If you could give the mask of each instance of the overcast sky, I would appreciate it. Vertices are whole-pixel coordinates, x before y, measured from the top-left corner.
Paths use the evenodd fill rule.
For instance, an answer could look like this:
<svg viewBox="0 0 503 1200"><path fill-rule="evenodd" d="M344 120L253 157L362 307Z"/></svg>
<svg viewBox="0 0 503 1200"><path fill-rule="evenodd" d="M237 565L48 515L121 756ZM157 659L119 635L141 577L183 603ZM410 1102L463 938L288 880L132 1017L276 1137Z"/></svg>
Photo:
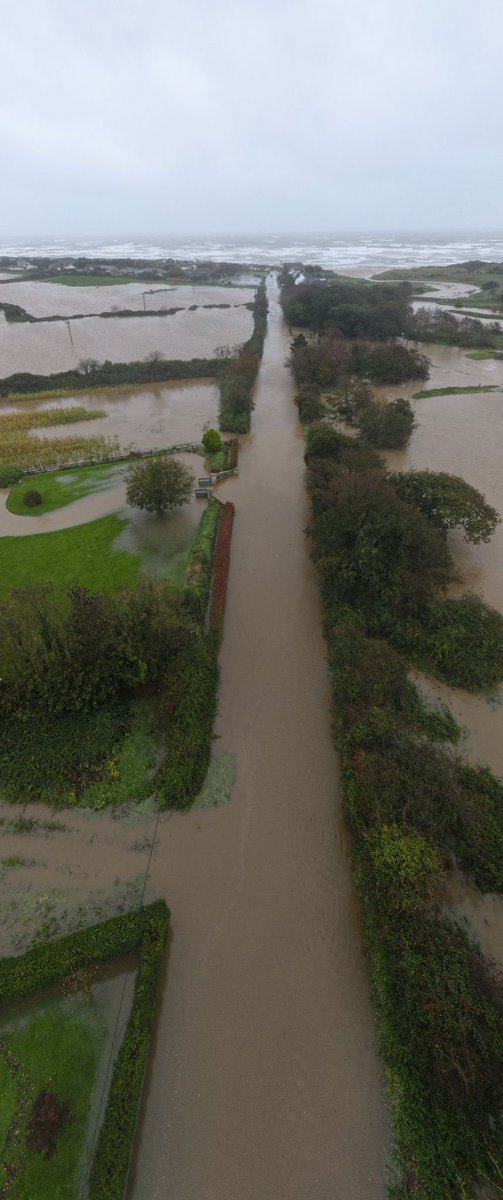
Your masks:
<svg viewBox="0 0 503 1200"><path fill-rule="evenodd" d="M0 80L0 236L47 234L161 234L439 229L497 229L503 227L503 68L503 0L229 0L2 0L0 6L2 53Z"/></svg>

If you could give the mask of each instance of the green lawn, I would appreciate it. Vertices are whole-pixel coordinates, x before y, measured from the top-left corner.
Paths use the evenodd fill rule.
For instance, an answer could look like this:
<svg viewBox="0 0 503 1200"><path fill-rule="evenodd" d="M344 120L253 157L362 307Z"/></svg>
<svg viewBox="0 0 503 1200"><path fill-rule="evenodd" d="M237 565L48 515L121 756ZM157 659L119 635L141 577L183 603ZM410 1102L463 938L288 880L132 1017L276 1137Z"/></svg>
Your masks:
<svg viewBox="0 0 503 1200"><path fill-rule="evenodd" d="M472 394L500 391L499 385L473 385L460 387L455 386L449 387L426 389L414 393L413 397L414 400L439 396L459 394L459 395Z"/></svg>
<svg viewBox="0 0 503 1200"><path fill-rule="evenodd" d="M93 590L111 591L118 588L136 585L141 573L141 556L112 548L124 528L126 521L113 514L97 520L68 530L18 537L4 537L0 539L0 594L6 594L14 588L49 582L64 589L78 584Z"/></svg>
<svg viewBox="0 0 503 1200"><path fill-rule="evenodd" d="M104 464L100 466L83 467L57 472L44 472L24 477L10 492L7 502L9 512L30 517L53 511L69 504L96 490L105 490L119 479L120 473L127 464ZM22 503L25 492L33 489L39 491L43 498L42 505L29 509Z"/></svg>
<svg viewBox="0 0 503 1200"><path fill-rule="evenodd" d="M2 1157L13 1167L14 1177L8 1190L9 1200L64 1200L77 1200L82 1173L85 1143L88 1130L91 1102L103 1041L103 1030L97 1021L91 1004L79 999L64 1005L58 1002L42 1011L34 1009L33 1015L1 1033L20 1069L14 1080L11 1075L0 1092L0 1128L2 1135L2 1150L5 1145L5 1135L15 1115L16 1133ZM27 1145L27 1127L33 1102L42 1090L48 1090L70 1105L73 1119L56 1139L56 1154L48 1160ZM2 1062L2 1084L6 1067Z"/></svg>

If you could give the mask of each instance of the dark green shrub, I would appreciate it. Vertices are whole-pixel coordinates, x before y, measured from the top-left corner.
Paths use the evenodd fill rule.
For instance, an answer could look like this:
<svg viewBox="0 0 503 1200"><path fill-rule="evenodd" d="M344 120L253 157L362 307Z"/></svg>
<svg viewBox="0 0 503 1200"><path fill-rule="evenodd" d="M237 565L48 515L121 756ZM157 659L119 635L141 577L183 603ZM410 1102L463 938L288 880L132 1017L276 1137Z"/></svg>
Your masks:
<svg viewBox="0 0 503 1200"><path fill-rule="evenodd" d="M216 453L222 446L222 440L219 431L211 428L204 432L202 439L202 444L209 455Z"/></svg>
<svg viewBox="0 0 503 1200"><path fill-rule="evenodd" d="M15 485L23 476L23 471L20 467L5 465L0 467L0 488L9 488Z"/></svg>
<svg viewBox="0 0 503 1200"><path fill-rule="evenodd" d="M192 647L180 660L171 674L165 709L166 734L165 756L157 774L155 782L158 803L161 808L185 809L191 805L202 786L209 764L213 734L219 673L216 653L210 639L202 630L194 631Z"/></svg>
<svg viewBox="0 0 503 1200"><path fill-rule="evenodd" d="M154 1021L169 915L169 911L162 900L139 912L140 938L140 958L136 979L132 1009L114 1066L104 1118L95 1148L89 1181L88 1200L122 1200L126 1184L139 1103Z"/></svg>
<svg viewBox="0 0 503 1200"><path fill-rule="evenodd" d="M400 398L387 403L373 403L366 406L357 417L358 423L363 437L373 446L377 448L402 448L407 444L415 425L413 410L408 400Z"/></svg>
<svg viewBox="0 0 503 1200"><path fill-rule="evenodd" d="M473 692L493 689L503 678L503 616L475 596L466 596L459 599L435 600L426 605L420 622L394 622L388 632L399 649L454 687L461 687Z"/></svg>
<svg viewBox="0 0 503 1200"><path fill-rule="evenodd" d="M28 507L37 507L43 503L43 498L39 491L31 489L23 494L23 504Z"/></svg>
<svg viewBox="0 0 503 1200"><path fill-rule="evenodd" d="M461 527L465 534L465 540L476 544L490 541L500 520L497 511L486 503L484 496L460 477L444 472L435 472L424 470L392 474L391 478L394 486L401 497L421 511L430 522L445 533L450 529Z"/></svg>

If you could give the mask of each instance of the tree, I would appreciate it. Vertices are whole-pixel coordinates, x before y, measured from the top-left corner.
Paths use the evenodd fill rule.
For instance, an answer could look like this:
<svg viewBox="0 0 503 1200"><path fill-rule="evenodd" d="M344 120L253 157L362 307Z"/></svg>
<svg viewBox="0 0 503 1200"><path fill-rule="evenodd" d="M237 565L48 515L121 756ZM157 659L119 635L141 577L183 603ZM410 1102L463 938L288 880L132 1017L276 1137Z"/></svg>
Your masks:
<svg viewBox="0 0 503 1200"><path fill-rule="evenodd" d="M180 506L190 499L194 478L193 474L185 464L170 456L143 460L130 468L126 477L126 497L129 505L151 512L155 512L159 515L169 509Z"/></svg>
<svg viewBox="0 0 503 1200"><path fill-rule="evenodd" d="M488 542L493 535L500 518L495 509L486 503L484 496L462 478L445 472L434 472L425 470L399 473L392 476L393 484L401 497L420 511L432 524L445 533L450 529L461 527L464 531L466 541L474 543Z"/></svg>
<svg viewBox="0 0 503 1200"><path fill-rule="evenodd" d="M219 431L213 428L210 428L204 432L202 439L202 443L205 449L209 454L213 454L219 451L222 446L222 441Z"/></svg>
<svg viewBox="0 0 503 1200"><path fill-rule="evenodd" d="M363 437L373 446L379 448L401 448L407 444L415 425L414 414L409 401L402 398L397 399L384 404L376 402L368 404L356 417Z"/></svg>

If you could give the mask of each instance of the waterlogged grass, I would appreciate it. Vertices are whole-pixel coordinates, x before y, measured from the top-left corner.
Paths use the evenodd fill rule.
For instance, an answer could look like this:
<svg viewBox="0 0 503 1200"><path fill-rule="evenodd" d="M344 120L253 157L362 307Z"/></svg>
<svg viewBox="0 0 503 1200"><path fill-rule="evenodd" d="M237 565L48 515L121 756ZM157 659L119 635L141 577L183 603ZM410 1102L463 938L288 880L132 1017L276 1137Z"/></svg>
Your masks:
<svg viewBox="0 0 503 1200"><path fill-rule="evenodd" d="M92 492L104 490L118 482L126 464L104 464L100 466L86 467L60 472L44 472L23 478L10 492L7 502L7 507L9 511L18 515L36 516L62 508ZM35 508L28 510L23 501L24 492L32 489L39 491L43 498L42 504Z"/></svg>
<svg viewBox="0 0 503 1200"><path fill-rule="evenodd" d="M497 385L475 385L461 387L455 386L439 388L424 389L414 393L413 397L414 400L446 395L458 395L473 394L489 392L497 392L503 390ZM476 353L468 356L472 358L478 357L482 354L485 358L485 353L481 352Z"/></svg>
<svg viewBox="0 0 503 1200"><path fill-rule="evenodd" d="M235 772L235 764L233 755L222 751L215 751L211 758L205 782L195 802L196 806L205 808L214 807L228 803L234 782Z"/></svg>
<svg viewBox="0 0 503 1200"><path fill-rule="evenodd" d="M142 698L133 703L131 715L131 725L121 744L115 747L107 763L103 778L89 787L85 792L81 800L82 806L100 809L109 806L115 808L142 803L152 795L154 786L152 779L156 763L159 738L154 702L147 698Z"/></svg>
<svg viewBox="0 0 503 1200"><path fill-rule="evenodd" d="M5 1080L6 1064L2 1063L2 1079L8 1085L0 1091L0 1129L3 1133L3 1160L14 1173L8 1189L9 1200L26 1200L29 1196L42 1200L61 1200L78 1196L89 1117L90 1104L104 1036L90 1006L79 1000L64 1006L60 1003L19 1022L16 1027L0 1031L19 1069L15 1075ZM72 1120L56 1139L56 1154L48 1160L27 1145L28 1124L33 1103L42 1090L48 1090L70 1106Z"/></svg>
<svg viewBox="0 0 503 1200"><path fill-rule="evenodd" d="M114 544L124 528L126 521L113 514L97 520L68 530L18 537L5 537L0 540L0 594L6 594L15 588L51 582L61 589L79 585L94 591L109 591L138 584L141 573L141 557L115 548Z"/></svg>
<svg viewBox="0 0 503 1200"><path fill-rule="evenodd" d="M64 424L74 424L105 417L104 410L92 410L78 406L59 409L51 409L34 412L14 412L0 415L0 464L16 464L23 468L35 466L53 466L72 459L100 457L117 448L116 441L101 435L85 436L81 434L57 438L31 437L32 429Z"/></svg>
<svg viewBox="0 0 503 1200"><path fill-rule="evenodd" d="M496 351L486 350L476 350L471 352L467 353L466 357L476 361L480 361L490 359L499 359L503 358L503 354Z"/></svg>

